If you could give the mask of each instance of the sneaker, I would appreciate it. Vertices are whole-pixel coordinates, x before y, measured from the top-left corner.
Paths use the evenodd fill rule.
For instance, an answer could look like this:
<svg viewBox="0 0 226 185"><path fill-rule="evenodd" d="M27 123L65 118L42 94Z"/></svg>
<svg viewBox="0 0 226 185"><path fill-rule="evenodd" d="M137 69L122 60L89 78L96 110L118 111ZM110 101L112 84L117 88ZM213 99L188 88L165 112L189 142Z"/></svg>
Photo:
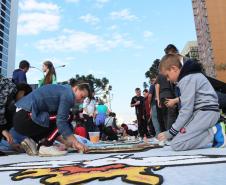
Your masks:
<svg viewBox="0 0 226 185"><path fill-rule="evenodd" d="M218 123L215 125L216 131L216 132L214 136L214 147L221 148L225 146L226 144L225 128L225 127L224 123L220 122L222 123Z"/></svg>
<svg viewBox="0 0 226 185"><path fill-rule="evenodd" d="M62 151L60 150L55 146L42 146L44 145L40 146L39 151L39 156L44 157L60 156L66 155L67 153L67 151L65 150Z"/></svg>
<svg viewBox="0 0 226 185"><path fill-rule="evenodd" d="M21 143L21 147L24 149L27 154L33 156L38 154L37 147L37 143L36 145L35 141L30 138L25 138Z"/></svg>

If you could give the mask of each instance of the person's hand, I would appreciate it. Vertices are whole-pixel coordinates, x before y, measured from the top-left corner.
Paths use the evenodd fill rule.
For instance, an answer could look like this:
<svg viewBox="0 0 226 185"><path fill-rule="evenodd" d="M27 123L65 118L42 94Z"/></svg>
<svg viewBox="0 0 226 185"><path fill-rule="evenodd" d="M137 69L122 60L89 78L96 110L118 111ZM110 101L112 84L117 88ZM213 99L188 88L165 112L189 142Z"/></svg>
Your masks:
<svg viewBox="0 0 226 185"><path fill-rule="evenodd" d="M3 129L2 134L6 139L9 144L12 144L13 142L13 138L11 134L6 130L4 130Z"/></svg>
<svg viewBox="0 0 226 185"><path fill-rule="evenodd" d="M166 136L165 132L161 132L163 133L159 133L157 137L158 140L161 141L166 141L167 140L167 136Z"/></svg>
<svg viewBox="0 0 226 185"><path fill-rule="evenodd" d="M71 143L72 148L74 148L74 149L79 151L80 152L84 153L88 151L88 148L83 144L77 141L77 139L73 136L75 135L72 135L67 138L67 139L69 143Z"/></svg>
<svg viewBox="0 0 226 185"><path fill-rule="evenodd" d="M138 101L134 104L136 105L140 105L140 101Z"/></svg>
<svg viewBox="0 0 226 185"><path fill-rule="evenodd" d="M164 102L167 107L174 107L177 103L176 99L166 99L166 101Z"/></svg>

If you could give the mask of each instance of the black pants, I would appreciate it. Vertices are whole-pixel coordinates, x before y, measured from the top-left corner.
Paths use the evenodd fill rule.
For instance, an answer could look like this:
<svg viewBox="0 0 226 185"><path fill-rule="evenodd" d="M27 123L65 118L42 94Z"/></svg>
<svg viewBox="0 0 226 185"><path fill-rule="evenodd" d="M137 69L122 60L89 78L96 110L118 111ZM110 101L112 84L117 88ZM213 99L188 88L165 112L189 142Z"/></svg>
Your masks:
<svg viewBox="0 0 226 185"><path fill-rule="evenodd" d="M104 133L107 137L108 140L118 140L118 137L116 131L115 133L111 126L108 127L104 127Z"/></svg>
<svg viewBox="0 0 226 185"><path fill-rule="evenodd" d="M97 129L94 127L96 127L93 121L93 117L88 116L90 115L84 114L83 113L84 121L84 125L86 129L87 133L87 136L89 140L89 136L88 132L93 132Z"/></svg>
<svg viewBox="0 0 226 185"><path fill-rule="evenodd" d="M148 134L148 136L155 136L156 135L154 125L153 127L152 119L149 119L146 115L146 118L145 118L147 122Z"/></svg>
<svg viewBox="0 0 226 185"><path fill-rule="evenodd" d="M164 124L165 129L168 130L170 129L172 125L175 121L177 119L178 111L177 107L166 107L164 103L165 101L165 99L161 99L162 111L162 116Z"/></svg>
<svg viewBox="0 0 226 185"><path fill-rule="evenodd" d="M138 131L140 135L140 137L144 137L144 133L147 137L148 134L147 125L147 123L145 119L144 115L137 114L138 127Z"/></svg>
<svg viewBox="0 0 226 185"><path fill-rule="evenodd" d="M32 121L31 116L30 118L29 113L24 110L20 110L20 111L15 113L13 120L14 127L17 132L23 135L31 138L38 143L41 140L48 137L57 127L56 128L56 124L52 123L49 124L49 127L43 127L39 125Z"/></svg>
<svg viewBox="0 0 226 185"><path fill-rule="evenodd" d="M138 131L127 130L126 133L130 136L137 136L138 135Z"/></svg>
<svg viewBox="0 0 226 185"><path fill-rule="evenodd" d="M166 131L166 130L163 117L164 115L163 109L158 107L157 103L156 105L157 113L157 117L160 127L160 131L162 132Z"/></svg>

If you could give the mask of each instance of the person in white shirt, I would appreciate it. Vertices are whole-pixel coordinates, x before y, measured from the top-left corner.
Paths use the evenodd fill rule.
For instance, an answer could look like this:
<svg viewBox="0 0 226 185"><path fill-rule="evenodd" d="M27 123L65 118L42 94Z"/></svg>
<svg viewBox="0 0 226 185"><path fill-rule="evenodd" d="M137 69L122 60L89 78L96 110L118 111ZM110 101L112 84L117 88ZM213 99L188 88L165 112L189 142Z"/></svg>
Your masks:
<svg viewBox="0 0 226 185"><path fill-rule="evenodd" d="M129 136L127 135L132 136L137 136L138 134L138 129L137 125L133 124L127 124L123 123L121 126L123 129L123 136Z"/></svg>
<svg viewBox="0 0 226 185"><path fill-rule="evenodd" d="M88 97L84 100L83 105L83 114L85 127L88 133L89 132L93 132L97 129L94 127L96 127L94 123L95 114L96 110L96 101L93 96L92 98Z"/></svg>
<svg viewBox="0 0 226 185"><path fill-rule="evenodd" d="M116 125L116 114L114 112L110 112L108 117L105 120L104 129L104 133L107 139L110 140L118 140L117 131L118 129Z"/></svg>

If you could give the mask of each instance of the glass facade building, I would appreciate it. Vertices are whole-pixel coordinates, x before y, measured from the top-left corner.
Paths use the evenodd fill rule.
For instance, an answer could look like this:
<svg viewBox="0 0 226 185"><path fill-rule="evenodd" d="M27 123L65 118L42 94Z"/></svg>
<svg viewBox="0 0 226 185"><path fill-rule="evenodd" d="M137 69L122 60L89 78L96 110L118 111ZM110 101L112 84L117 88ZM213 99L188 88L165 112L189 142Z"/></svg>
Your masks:
<svg viewBox="0 0 226 185"><path fill-rule="evenodd" d="M17 18L18 4L18 0L0 0L0 75L4 76L5 77L11 77L13 69L15 68L15 59L16 39Z"/></svg>

